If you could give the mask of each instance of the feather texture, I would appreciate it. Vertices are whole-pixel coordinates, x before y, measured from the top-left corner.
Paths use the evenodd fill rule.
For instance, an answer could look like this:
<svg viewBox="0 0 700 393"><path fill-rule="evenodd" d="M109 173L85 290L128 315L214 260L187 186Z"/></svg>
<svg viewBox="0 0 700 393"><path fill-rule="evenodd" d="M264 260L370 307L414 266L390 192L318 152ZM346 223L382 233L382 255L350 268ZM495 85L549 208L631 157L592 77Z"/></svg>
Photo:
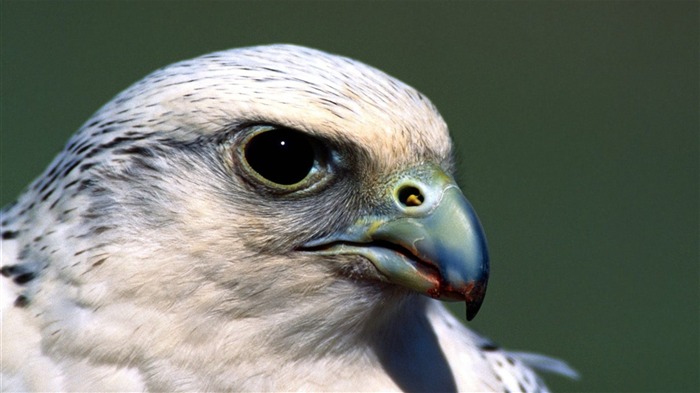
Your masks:
<svg viewBox="0 0 700 393"><path fill-rule="evenodd" d="M47 169L13 204L2 209L2 391L391 391L543 391L547 389L532 369L575 375L564 363L538 355L510 353L496 348L465 327L437 301L390 283L362 255L321 255L303 248L310 240L336 232L369 215L387 210L381 202L389 183L420 165L434 165L449 174L452 170L451 144L445 123L429 100L411 87L357 61L298 46L275 45L218 52L159 69L115 97L81 127ZM280 127L310 139L317 160L298 189L285 188L260 179L241 152L260 127Z"/></svg>

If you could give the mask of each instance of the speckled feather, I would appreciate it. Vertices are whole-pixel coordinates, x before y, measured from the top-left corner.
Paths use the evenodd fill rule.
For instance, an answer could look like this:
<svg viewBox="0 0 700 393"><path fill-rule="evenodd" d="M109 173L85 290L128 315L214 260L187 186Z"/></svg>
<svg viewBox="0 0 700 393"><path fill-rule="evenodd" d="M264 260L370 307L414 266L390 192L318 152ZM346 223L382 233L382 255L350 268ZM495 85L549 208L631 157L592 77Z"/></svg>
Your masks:
<svg viewBox="0 0 700 393"><path fill-rule="evenodd" d="M564 363L537 355L508 353L467 329L438 302L383 283L362 258L316 257L295 250L307 240L348 224L376 202L376 196L394 173L424 162L434 162L451 172L451 144L445 123L429 100L407 85L357 61L298 46L271 45L218 52L159 69L114 98L82 126L45 172L11 205L2 210L2 391L262 391L320 390L373 391L381 390L540 391L547 390L532 368L573 375ZM243 130L253 124L274 124L302 131L344 153L328 184L281 197L245 181L232 154Z"/></svg>

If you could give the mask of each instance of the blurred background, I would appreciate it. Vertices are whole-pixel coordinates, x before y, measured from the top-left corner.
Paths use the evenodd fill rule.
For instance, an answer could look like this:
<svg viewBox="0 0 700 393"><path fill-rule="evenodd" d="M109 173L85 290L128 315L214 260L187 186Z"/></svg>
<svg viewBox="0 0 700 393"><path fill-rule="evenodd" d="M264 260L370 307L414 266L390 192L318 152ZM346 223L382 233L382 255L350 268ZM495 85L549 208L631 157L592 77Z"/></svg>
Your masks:
<svg viewBox="0 0 700 393"><path fill-rule="evenodd" d="M126 87L160 66L220 49L277 42L295 43L349 56L377 67L418 88L432 99L450 126L456 144L459 166L458 180L478 212L489 238L493 269L487 298L477 319L468 324L506 347L549 354L565 359L583 375L579 382L549 376L550 387L558 391L700 391L699 156L699 3L695 1L515 2L121 2L1 2L0 203L10 203L33 178L39 175L69 137L97 109ZM464 308L454 310L464 319Z"/></svg>

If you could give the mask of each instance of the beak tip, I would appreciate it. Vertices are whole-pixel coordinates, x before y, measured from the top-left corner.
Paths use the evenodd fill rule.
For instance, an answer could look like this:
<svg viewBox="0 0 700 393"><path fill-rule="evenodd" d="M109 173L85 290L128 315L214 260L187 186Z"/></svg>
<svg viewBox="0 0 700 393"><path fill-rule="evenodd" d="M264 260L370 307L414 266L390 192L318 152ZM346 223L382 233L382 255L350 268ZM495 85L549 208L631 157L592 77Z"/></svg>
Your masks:
<svg viewBox="0 0 700 393"><path fill-rule="evenodd" d="M484 299L486 290L487 282L486 280L483 281L473 282L468 285L469 290L465 291L466 313L466 317L468 321L471 321L477 314L480 309Z"/></svg>
<svg viewBox="0 0 700 393"><path fill-rule="evenodd" d="M474 319L478 312L482 304L478 303L473 303L467 302L466 307L466 317L467 321L470 321Z"/></svg>

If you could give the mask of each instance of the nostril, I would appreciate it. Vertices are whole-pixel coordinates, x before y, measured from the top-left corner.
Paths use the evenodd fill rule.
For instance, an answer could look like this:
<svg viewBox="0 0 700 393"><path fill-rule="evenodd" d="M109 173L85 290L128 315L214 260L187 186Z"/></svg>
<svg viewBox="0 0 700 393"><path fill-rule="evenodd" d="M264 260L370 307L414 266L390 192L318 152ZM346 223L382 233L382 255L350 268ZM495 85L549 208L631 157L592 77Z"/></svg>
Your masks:
<svg viewBox="0 0 700 393"><path fill-rule="evenodd" d="M424 201L424 196L417 187L411 186L404 186L399 189L398 194L399 202L403 205L409 207L421 206Z"/></svg>

